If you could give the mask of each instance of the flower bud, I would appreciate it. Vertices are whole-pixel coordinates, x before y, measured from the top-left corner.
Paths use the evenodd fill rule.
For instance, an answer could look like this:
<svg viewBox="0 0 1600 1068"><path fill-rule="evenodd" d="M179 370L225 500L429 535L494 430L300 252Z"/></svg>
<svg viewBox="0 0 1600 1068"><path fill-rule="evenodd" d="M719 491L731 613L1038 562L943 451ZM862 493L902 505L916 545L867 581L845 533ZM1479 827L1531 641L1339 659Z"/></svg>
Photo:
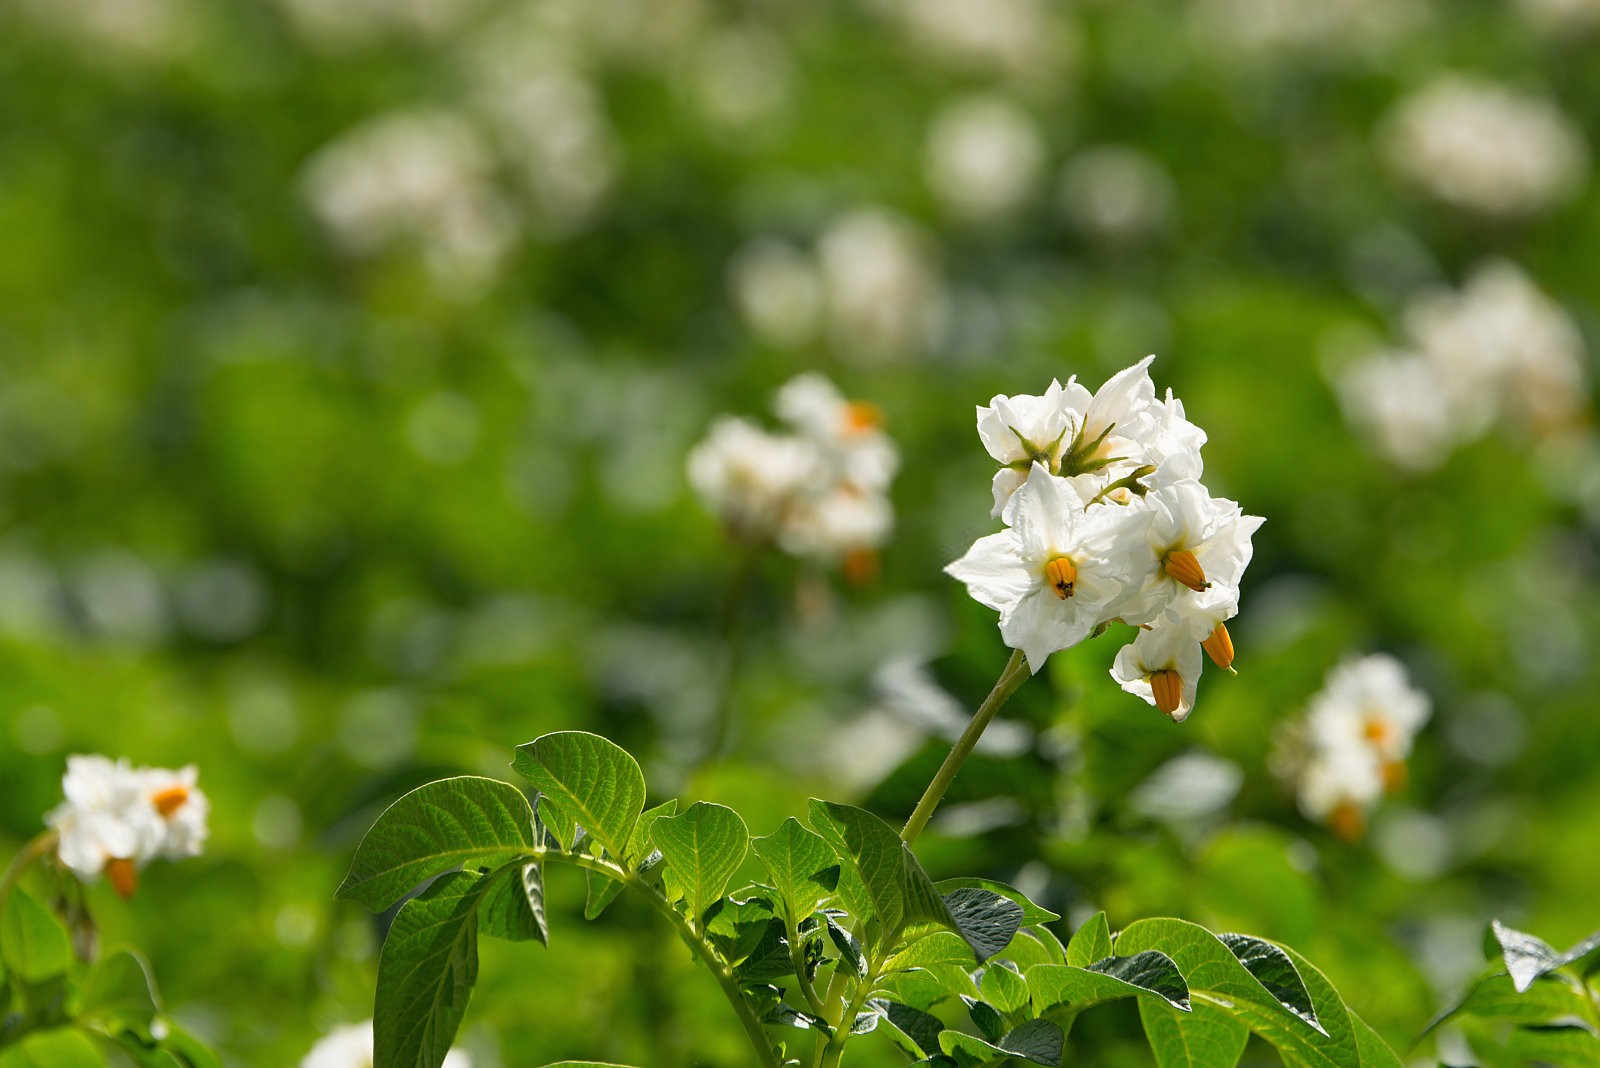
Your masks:
<svg viewBox="0 0 1600 1068"><path fill-rule="evenodd" d="M1363 809L1354 802L1346 800L1339 803L1329 815L1329 825L1335 835L1347 843L1357 842L1363 837L1366 827L1366 818Z"/></svg>
<svg viewBox="0 0 1600 1068"><path fill-rule="evenodd" d="M1225 623L1219 622L1210 635L1202 643L1202 647L1214 663L1221 669L1230 670L1235 655L1231 637Z"/></svg>
<svg viewBox="0 0 1600 1068"><path fill-rule="evenodd" d="M151 802L161 816L166 819L170 819L188 800L189 794L187 787L181 784L175 784L157 792L151 796Z"/></svg>
<svg viewBox="0 0 1600 1068"><path fill-rule="evenodd" d="M125 900L131 898L137 887L138 873L133 861L126 858L113 858L106 861L104 872L118 894Z"/></svg>
<svg viewBox="0 0 1600 1068"><path fill-rule="evenodd" d="M846 404L844 410L845 432L850 433L860 433L880 427L884 422L883 413L877 405L863 401L853 401Z"/></svg>
<svg viewBox="0 0 1600 1068"><path fill-rule="evenodd" d="M1177 671L1169 669L1151 673L1149 679L1155 704L1161 712L1170 716L1174 716L1182 704L1183 692L1182 678Z"/></svg>
<svg viewBox="0 0 1600 1068"><path fill-rule="evenodd" d="M1163 561L1163 569L1166 575L1185 586L1197 592L1203 591L1209 587L1204 571L1194 553L1189 550L1181 549L1168 552Z"/></svg>
<svg viewBox="0 0 1600 1068"><path fill-rule="evenodd" d="M1044 571L1046 580L1058 598L1064 600L1072 596L1077 575L1075 564L1066 556L1057 556L1046 563Z"/></svg>
<svg viewBox="0 0 1600 1068"><path fill-rule="evenodd" d="M1403 761L1395 760L1383 761L1381 768L1381 774L1384 790L1391 793L1398 792L1405 787L1408 777L1407 767Z"/></svg>

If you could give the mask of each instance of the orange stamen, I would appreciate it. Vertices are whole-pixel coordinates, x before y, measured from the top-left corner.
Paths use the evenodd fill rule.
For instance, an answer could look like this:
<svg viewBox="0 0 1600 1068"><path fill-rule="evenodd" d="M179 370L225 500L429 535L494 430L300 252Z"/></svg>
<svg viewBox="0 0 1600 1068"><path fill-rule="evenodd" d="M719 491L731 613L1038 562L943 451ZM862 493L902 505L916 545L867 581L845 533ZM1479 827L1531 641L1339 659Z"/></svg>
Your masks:
<svg viewBox="0 0 1600 1068"><path fill-rule="evenodd" d="M1058 598L1064 600L1073 596L1077 574L1075 564L1064 555L1052 559L1045 564L1044 573L1047 584L1052 588Z"/></svg>
<svg viewBox="0 0 1600 1068"><path fill-rule="evenodd" d="M1166 575L1185 586L1197 592L1204 591L1210 585L1195 554L1191 550L1181 549L1168 552L1163 561L1163 569Z"/></svg>
<svg viewBox="0 0 1600 1068"><path fill-rule="evenodd" d="M1157 708L1165 714L1173 717L1181 706L1183 686L1181 677L1176 670L1167 669L1152 673L1149 677L1153 695Z"/></svg>
<svg viewBox="0 0 1600 1068"><path fill-rule="evenodd" d="M861 433L882 426L884 422L883 413L879 407L869 402L853 401L845 405L844 423L846 433Z"/></svg>
<svg viewBox="0 0 1600 1068"><path fill-rule="evenodd" d="M1379 716L1372 716L1366 720L1363 729L1363 736L1375 745L1381 745L1392 736L1392 729L1390 723Z"/></svg>
<svg viewBox="0 0 1600 1068"><path fill-rule="evenodd" d="M125 900L131 898L137 887L138 879L138 872L132 860L124 858L113 858L106 862L104 871L115 890Z"/></svg>
<svg viewBox="0 0 1600 1068"><path fill-rule="evenodd" d="M180 784L175 784L159 791L151 796L151 802L163 818L169 819L187 802L189 795L188 788Z"/></svg>
<svg viewBox="0 0 1600 1068"><path fill-rule="evenodd" d="M1202 643L1202 647L1216 665L1225 670L1231 668L1235 654L1231 637L1224 623L1219 622L1209 637Z"/></svg>

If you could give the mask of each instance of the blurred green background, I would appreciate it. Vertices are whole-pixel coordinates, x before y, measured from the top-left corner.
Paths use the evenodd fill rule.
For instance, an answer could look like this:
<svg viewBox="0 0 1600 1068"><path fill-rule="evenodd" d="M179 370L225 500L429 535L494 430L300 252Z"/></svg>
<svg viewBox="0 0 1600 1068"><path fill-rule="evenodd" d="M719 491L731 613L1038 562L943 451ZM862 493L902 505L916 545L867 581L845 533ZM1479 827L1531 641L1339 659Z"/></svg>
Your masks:
<svg viewBox="0 0 1600 1068"><path fill-rule="evenodd" d="M1076 373L1092 384L1146 353L1208 433L1207 484L1265 517L1235 631L1240 677L1206 676L1193 719L1177 728L1107 679L1114 636L1063 653L1010 704L995 748L969 764L919 850L932 874L1006 878L1071 920L1105 907L1114 927L1158 911L1290 942L1322 967L1355 1008L1401 1049L1480 961L1482 927L1495 915L1564 946L1600 924L1590 893L1600 832L1599 598L1600 461L1583 384L1562 427L1476 429L1427 463L1392 463L1340 409L1339 368L1350 351L1407 344L1407 302L1496 258L1514 262L1578 330L1586 374L1600 345L1600 193L1582 163L1600 138L1600 7L1584 0L1099 0L747 0L6 0L0 20L0 836L8 852L39 831L69 752L198 767L215 809L205 857L151 867L132 902L91 891L105 937L147 949L172 1011L237 1065L291 1065L332 1025L370 1016L378 930L359 906L331 900L357 839L383 804L427 779L464 770L509 778L510 747L557 728L600 731L640 756L654 796L733 804L763 834L815 795L863 802L898 823L946 746L914 712L975 706L1006 658L992 618L939 570L994 524L972 406ZM903 459L880 576L863 586L776 553L760 559L744 600L732 743L721 760L698 763L724 664L734 554L684 481L684 454L720 411L767 419L774 388L813 368L882 409ZM583 1057L647 1065L737 1065L742 1041L712 982L644 911L622 900L597 924L581 921L581 879L554 872L550 949L490 943L461 1041L484 1066ZM1435 702L1403 792L1384 801L1363 841L1346 844L1303 817L1267 758L1334 663L1373 649L1396 653ZM1467 130L1467 163L1396 146L1394 114L1413 93L1453 73L1549 110L1579 155L1524 204L1430 190L1479 156L1537 168L1544 144ZM1144 1063L1135 1018L1110 1010L1079 1025L1099 1064ZM1391 401L1423 415L1442 411L1443 383Z"/></svg>

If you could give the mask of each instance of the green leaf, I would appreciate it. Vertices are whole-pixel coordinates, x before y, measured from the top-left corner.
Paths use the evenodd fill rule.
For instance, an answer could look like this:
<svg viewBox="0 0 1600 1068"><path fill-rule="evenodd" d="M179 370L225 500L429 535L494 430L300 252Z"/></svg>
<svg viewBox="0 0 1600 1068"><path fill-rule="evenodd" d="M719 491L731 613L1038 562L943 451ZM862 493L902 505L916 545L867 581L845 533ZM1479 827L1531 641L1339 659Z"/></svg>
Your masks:
<svg viewBox="0 0 1600 1068"><path fill-rule="evenodd" d="M660 854L653 851L649 833L656 819L676 812L678 800L671 799L641 813L630 834L626 848L626 855L620 863L638 873L643 873L660 862ZM586 897L583 915L588 920L597 919L621 893L624 887L622 882L594 871L585 869Z"/></svg>
<svg viewBox="0 0 1600 1068"><path fill-rule="evenodd" d="M1285 951L1270 942L1248 935L1229 933L1216 935L1254 977L1287 1009L1303 1019L1319 1032L1326 1033L1317 1019L1309 991L1295 966Z"/></svg>
<svg viewBox="0 0 1600 1068"><path fill-rule="evenodd" d="M936 1055L940 1053L939 1036L945 1025L938 1017L907 1005L887 999L880 998L868 1001L868 1007L879 1014L891 1032L909 1044L907 1051L917 1055Z"/></svg>
<svg viewBox="0 0 1600 1068"><path fill-rule="evenodd" d="M1571 1017L1594 1022L1594 1008L1576 981L1563 973L1546 974L1533 982L1526 990L1518 992L1510 975L1505 972L1498 972L1481 978L1472 986L1459 1004L1430 1026L1430 1030L1448 1015L1465 1014L1514 1022L1536 1024Z"/></svg>
<svg viewBox="0 0 1600 1068"><path fill-rule="evenodd" d="M1070 965L1037 965L1026 970L1027 983L1036 1013L1043 1014L1055 1006L1064 1005L1074 1013L1105 1002L1131 996L1154 997L1180 1011L1190 1011L1190 991L1175 962L1159 951L1144 951L1125 957L1109 957L1087 968Z"/></svg>
<svg viewBox="0 0 1600 1068"><path fill-rule="evenodd" d="M1220 1006L1206 1001L1194 1002L1191 1012L1181 1012L1154 999L1139 999L1139 1012L1148 1042L1154 1054L1157 1068L1232 1068L1242 1055L1249 1038L1249 1027Z"/></svg>
<svg viewBox="0 0 1600 1068"><path fill-rule="evenodd" d="M1024 917L1024 909L1016 902L984 887L957 888L942 896L957 931L968 942L980 963L1005 949L1018 929Z"/></svg>
<svg viewBox="0 0 1600 1068"><path fill-rule="evenodd" d="M904 971L880 980L874 993L881 993L895 1000L920 1009L926 1010L954 996L976 999L978 991L965 966L953 964L935 964Z"/></svg>
<svg viewBox="0 0 1600 1068"><path fill-rule="evenodd" d="M651 831L652 839L664 858L663 879L670 896L687 901L690 917L698 923L706 908L721 897L729 881L743 863L749 846L748 829L742 818L728 807L707 802L696 802L681 814L656 818Z"/></svg>
<svg viewBox="0 0 1600 1068"><path fill-rule="evenodd" d="M374 1016L375 1068L437 1068L445 1059L464 1014L478 970L476 909L492 879L465 872L453 872L440 877L420 895L406 902L398 912L380 951Z"/></svg>
<svg viewBox="0 0 1600 1068"><path fill-rule="evenodd" d="M1536 979L1555 970L1575 963L1600 948L1600 932L1593 934L1563 953L1559 953L1547 943L1533 935L1518 931L1495 920L1491 924L1491 930L1500 947L1505 964L1517 993L1527 990Z"/></svg>
<svg viewBox="0 0 1600 1068"><path fill-rule="evenodd" d="M66 972L71 966L73 959L70 937L66 928L53 913L20 887L13 887L0 923L0 954L9 972L30 983L39 983Z"/></svg>
<svg viewBox="0 0 1600 1068"><path fill-rule="evenodd" d="M825 873L832 870L832 883L836 886L838 876L834 854L822 837L807 829L797 820L790 816L771 834L752 839L751 846L766 869L791 925L797 925L831 895L830 880Z"/></svg>
<svg viewBox="0 0 1600 1068"><path fill-rule="evenodd" d="M490 885L486 887L477 911L480 933L494 937L515 941L535 940L547 946L549 941L548 923L545 910L542 864L526 864L519 867L512 865L495 874Z"/></svg>
<svg viewBox="0 0 1600 1068"><path fill-rule="evenodd" d="M1036 904L1020 891L1000 881L973 877L960 877L941 880L935 883L936 890L946 897L953 891L961 889L980 889L996 894L1018 904L1022 910L1022 926L1029 926L1051 922L1061 919L1059 915Z"/></svg>
<svg viewBox="0 0 1600 1068"><path fill-rule="evenodd" d="M855 936L836 923L829 915L826 919L827 934L841 956L842 965L848 967L851 972L857 976L865 976L868 970L867 963L859 942Z"/></svg>
<svg viewBox="0 0 1600 1068"><path fill-rule="evenodd" d="M979 986L980 994L984 1001L1006 1014L1017 1012L1029 1002L1029 985L1021 975L1002 964L997 963L985 970Z"/></svg>
<svg viewBox="0 0 1600 1068"><path fill-rule="evenodd" d="M841 890L845 890L847 874L855 877L871 914L857 919L877 919L877 935L889 945L896 945L902 932L918 933L937 927L957 929L947 907L919 863L892 827L876 816L853 806L812 799L809 810L813 829L824 838L848 870L841 874Z"/></svg>
<svg viewBox="0 0 1600 1068"><path fill-rule="evenodd" d="M1192 998L1203 998L1229 1006L1234 1016L1274 1046L1289 1064L1342 1068L1359 1063L1359 1050L1347 1008L1317 972L1318 989L1310 989L1315 1014L1325 1033L1320 1032L1277 999L1216 936L1197 925L1172 918L1138 920L1119 935L1114 944L1119 955L1156 948L1172 958L1188 984ZM1301 958L1290 954L1308 988L1313 985Z"/></svg>
<svg viewBox="0 0 1600 1068"><path fill-rule="evenodd" d="M66 1028L29 1033L18 1042L0 1050L0 1068L103 1068L106 1062L92 1041L82 1032Z"/></svg>
<svg viewBox="0 0 1600 1068"><path fill-rule="evenodd" d="M1059 943L1049 944L1037 933L1046 929L1039 927L1019 930L1001 955L1003 959L1012 961L1025 971L1029 967L1038 964L1060 964L1064 958L1056 955L1062 951Z"/></svg>
<svg viewBox="0 0 1600 1068"><path fill-rule="evenodd" d="M140 957L126 949L119 949L103 955L90 969L81 987L78 1014L81 1022L111 1031L126 1027L148 1036L150 1025L160 1010L159 1002L148 966Z"/></svg>
<svg viewBox="0 0 1600 1068"><path fill-rule="evenodd" d="M532 806L517 787L484 777L464 776L430 782L402 796L380 815L358 847L347 875L337 896L358 901L374 911L382 911L429 878L462 867L498 867L542 845L536 839Z"/></svg>
<svg viewBox="0 0 1600 1068"><path fill-rule="evenodd" d="M587 732L569 731L547 734L517 747L512 767L539 787L542 808L548 806L555 816L546 820L563 845L571 849L575 835L574 825L583 827L614 859L625 860L630 837L642 811L646 792L643 774L633 757L608 739Z"/></svg>
<svg viewBox="0 0 1600 1068"><path fill-rule="evenodd" d="M993 1043L998 1042L1005 1030L1005 1022L998 1010L980 999L963 997L962 1000L972 1021L987 1041Z"/></svg>
<svg viewBox="0 0 1600 1068"><path fill-rule="evenodd" d="M885 959L882 969L883 974L936 964L953 964L970 967L977 963L969 943L953 931L936 931L905 945Z"/></svg>
<svg viewBox="0 0 1600 1068"><path fill-rule="evenodd" d="M1106 912L1097 913L1076 930L1066 948L1066 964L1084 967L1112 955L1112 946Z"/></svg>
<svg viewBox="0 0 1600 1068"><path fill-rule="evenodd" d="M999 1044L1000 1048L1013 1053L1032 1063L1055 1068L1060 1065L1066 1035L1061 1027L1051 1021L1034 1018L1023 1023L1006 1035Z"/></svg>

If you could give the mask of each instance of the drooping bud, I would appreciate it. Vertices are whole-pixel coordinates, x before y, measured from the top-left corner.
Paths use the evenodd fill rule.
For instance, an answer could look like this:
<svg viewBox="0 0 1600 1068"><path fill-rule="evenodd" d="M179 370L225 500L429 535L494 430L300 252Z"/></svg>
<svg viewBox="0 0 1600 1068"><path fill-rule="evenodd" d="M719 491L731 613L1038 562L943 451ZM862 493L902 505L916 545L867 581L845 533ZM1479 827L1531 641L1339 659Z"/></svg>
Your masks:
<svg viewBox="0 0 1600 1068"><path fill-rule="evenodd" d="M1044 571L1046 581L1059 599L1065 600L1073 595L1077 574L1075 565L1068 557L1058 556L1047 562Z"/></svg>
<svg viewBox="0 0 1600 1068"><path fill-rule="evenodd" d="M1163 560L1163 569L1166 575L1185 586L1197 592L1204 591L1210 585L1196 556L1191 550L1179 549L1167 553Z"/></svg>
<svg viewBox="0 0 1600 1068"><path fill-rule="evenodd" d="M1202 647L1213 662L1221 669L1230 670L1234 659L1234 649L1229 632L1224 622L1219 622L1210 635L1202 643Z"/></svg>
<svg viewBox="0 0 1600 1068"><path fill-rule="evenodd" d="M1381 774L1384 790L1391 793L1398 792L1405 787L1408 777L1407 767L1403 761L1393 760L1383 762L1381 768Z"/></svg>
<svg viewBox="0 0 1600 1068"><path fill-rule="evenodd" d="M846 404L844 418L846 433L860 433L882 426L884 422L883 413L877 405L863 401L853 401Z"/></svg>
<svg viewBox="0 0 1600 1068"><path fill-rule="evenodd" d="M1157 708L1169 716L1175 716L1182 703L1183 685L1181 677L1177 671L1170 669L1154 672L1149 676L1153 697Z"/></svg>
<svg viewBox="0 0 1600 1068"><path fill-rule="evenodd" d="M1365 833L1366 817L1362 808L1352 801L1346 800L1340 802L1329 815L1329 825L1334 834L1346 843L1353 843L1359 841Z"/></svg>
<svg viewBox="0 0 1600 1068"><path fill-rule="evenodd" d="M138 881L138 872L132 860L125 858L113 858L106 861L104 872L115 890L125 900L131 898L137 887Z"/></svg>
<svg viewBox="0 0 1600 1068"><path fill-rule="evenodd" d="M880 572L880 560L877 552L869 548L854 548L845 553L841 562L841 569L847 581L856 586L864 586L875 580Z"/></svg>
<svg viewBox="0 0 1600 1068"><path fill-rule="evenodd" d="M161 816L166 819L170 819L188 800L189 794L187 787L181 784L174 784L155 793L151 798L151 802Z"/></svg>

